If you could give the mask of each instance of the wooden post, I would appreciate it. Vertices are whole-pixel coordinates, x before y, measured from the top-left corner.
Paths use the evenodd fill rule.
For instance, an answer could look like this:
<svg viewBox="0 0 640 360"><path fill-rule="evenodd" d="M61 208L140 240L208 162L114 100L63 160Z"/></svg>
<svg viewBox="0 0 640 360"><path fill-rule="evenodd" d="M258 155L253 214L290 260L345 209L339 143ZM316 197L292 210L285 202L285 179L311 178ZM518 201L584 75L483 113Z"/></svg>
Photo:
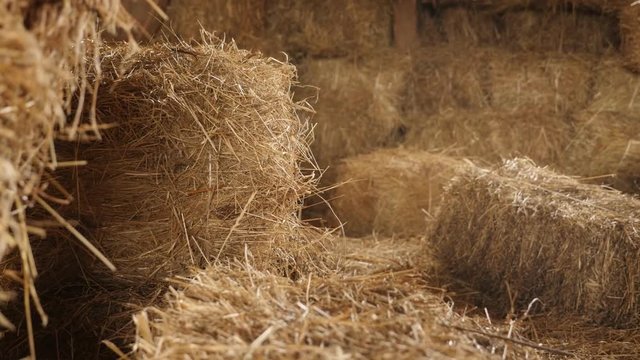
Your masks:
<svg viewBox="0 0 640 360"><path fill-rule="evenodd" d="M418 43L418 21L417 0L394 0L394 15L393 36L395 46L400 50L408 51L414 48Z"/></svg>

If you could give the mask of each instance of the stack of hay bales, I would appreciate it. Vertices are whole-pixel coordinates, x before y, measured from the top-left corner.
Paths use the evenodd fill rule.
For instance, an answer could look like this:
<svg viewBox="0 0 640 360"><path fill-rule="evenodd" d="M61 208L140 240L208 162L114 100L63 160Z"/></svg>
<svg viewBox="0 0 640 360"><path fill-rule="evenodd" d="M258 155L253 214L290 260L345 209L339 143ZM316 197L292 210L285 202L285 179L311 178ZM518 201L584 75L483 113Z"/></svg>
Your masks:
<svg viewBox="0 0 640 360"><path fill-rule="evenodd" d="M365 153L377 148L393 145L401 140L403 123L402 110L402 91L408 76L407 69L410 59L388 51L368 60L361 61L344 59L320 59L307 62L301 66L301 81L306 84L310 84L320 89L312 88L302 89L301 95L314 104L315 116L315 140L311 147L320 167L325 168L346 157ZM312 96L319 96L316 102Z"/></svg>
<svg viewBox="0 0 640 360"><path fill-rule="evenodd" d="M444 151L451 155L468 157L481 162L495 163L509 157L525 155L540 163L549 164L559 164L563 157L565 146L571 141L572 127L562 115L551 112L524 109L511 112L493 110L473 111L450 110L436 115L427 116L413 121L416 125L409 129L405 142L406 147L438 151Z"/></svg>
<svg viewBox="0 0 640 360"><path fill-rule="evenodd" d="M536 166L530 160L514 159L494 170L471 168L452 183L445 194L446 207L441 207L429 237L431 243L447 271L481 292L485 299L485 306L506 312L525 307L537 297L547 311L563 315L572 314L585 316L593 321L620 327L637 325L640 296L637 291L640 266L638 261L640 237L637 231L640 203L636 199L593 185L580 184L575 180Z"/></svg>
<svg viewBox="0 0 640 360"><path fill-rule="evenodd" d="M320 0L303 1L289 0L266 1L262 0L243 0L239 1L219 0L208 1L194 0L172 1L168 8L167 13L170 19L169 25L179 37L187 40L198 39L200 26L207 30L223 33L236 40L241 47L256 49L276 54L283 50L294 56L340 57L358 52L365 53L374 49L391 45L391 0L348 0L330 3Z"/></svg>
<svg viewBox="0 0 640 360"><path fill-rule="evenodd" d="M400 149L386 149L345 159L337 166L338 186L333 193L332 204L338 218L343 221L345 231L353 236L365 236L374 232L386 235L419 235L425 233L427 226L426 219L432 216L440 201L440 194L443 187L465 163L444 155L422 151L411 151Z"/></svg>

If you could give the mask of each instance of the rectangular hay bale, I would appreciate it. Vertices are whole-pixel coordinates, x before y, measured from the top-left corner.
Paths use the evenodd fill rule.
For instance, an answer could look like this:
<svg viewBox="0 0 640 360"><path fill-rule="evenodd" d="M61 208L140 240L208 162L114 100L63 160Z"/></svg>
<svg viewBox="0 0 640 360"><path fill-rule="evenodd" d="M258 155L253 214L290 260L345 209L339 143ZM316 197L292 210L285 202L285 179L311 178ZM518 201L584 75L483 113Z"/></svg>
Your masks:
<svg viewBox="0 0 640 360"><path fill-rule="evenodd" d="M482 304L492 310L508 312L514 303L516 311L523 309L535 298L540 298L545 310L557 315L581 315L595 322L621 327L637 326L640 316L640 232L640 202L634 198L593 185L582 184L573 179L536 166L529 160L513 158L494 170L471 168L451 183L444 196L445 206L441 207L429 236L429 241L448 272L481 292L487 301Z"/></svg>
<svg viewBox="0 0 640 360"><path fill-rule="evenodd" d="M333 191L331 205L337 216L344 224L345 233L349 236L363 236L375 233L386 235L416 235L423 234L427 227L427 221L435 212L440 201L440 195L444 186L465 163L454 158L425 151L397 149L383 149L371 153L343 159L336 169L338 187Z"/></svg>

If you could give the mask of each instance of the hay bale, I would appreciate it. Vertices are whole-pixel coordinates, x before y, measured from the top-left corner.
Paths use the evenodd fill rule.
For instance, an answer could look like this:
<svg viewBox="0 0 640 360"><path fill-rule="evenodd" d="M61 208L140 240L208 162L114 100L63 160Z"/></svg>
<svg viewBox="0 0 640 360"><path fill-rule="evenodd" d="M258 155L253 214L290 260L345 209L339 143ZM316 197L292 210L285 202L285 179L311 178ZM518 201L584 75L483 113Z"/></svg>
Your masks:
<svg viewBox="0 0 640 360"><path fill-rule="evenodd" d="M302 55L308 55L322 57L330 57L360 54L387 47L391 45L392 32L392 1L386 0L347 0L335 2L329 2L322 0L277 0L269 3L267 13L269 35L289 53L295 56Z"/></svg>
<svg viewBox="0 0 640 360"><path fill-rule="evenodd" d="M519 11L507 11L502 17L504 28L502 39L505 45L516 50L543 52L551 51L566 52L583 52L601 54L616 48L619 41L617 34L617 21L616 17L575 11L571 12L561 11L554 12L530 10L523 10Z"/></svg>
<svg viewBox="0 0 640 360"><path fill-rule="evenodd" d="M605 57L599 63L596 68L593 94L593 98L588 106L588 110L595 112L617 112L630 115L640 115L640 77L624 67L623 60L618 57Z"/></svg>
<svg viewBox="0 0 640 360"><path fill-rule="evenodd" d="M295 112L298 107L291 99L290 88L296 76L295 68L288 64L261 57L210 37L206 42L195 47L185 44L151 46L129 57L125 48L112 48L103 55L103 67L109 71L103 74L97 108L100 122L117 124L100 143L84 145L77 150L78 158L89 162L75 174L78 213L71 217L92 230L92 236L119 270L117 276L134 282L159 279L192 266L202 266L225 256L241 256L245 246L269 251L275 263L278 245L288 241L298 226L296 215L300 207L300 198L309 193L314 180L301 174L298 162L309 159L305 127Z"/></svg>
<svg viewBox="0 0 640 360"><path fill-rule="evenodd" d="M176 35L187 41L200 41L202 28L208 31L217 33L221 36L225 36L229 40L234 39L241 48L268 49L263 38L266 24L266 2L262 0L179 0L170 2L166 11L169 18L169 25Z"/></svg>
<svg viewBox="0 0 640 360"><path fill-rule="evenodd" d="M386 235L422 235L426 230L428 218L434 214L440 202L440 194L444 185L455 175L457 168L464 166L464 162L446 156L424 151L412 151L401 149L387 149L344 159L336 168L338 186L332 197L331 205L337 216L343 222L345 233L349 236L363 236L375 233Z"/></svg>
<svg viewBox="0 0 640 360"><path fill-rule="evenodd" d="M624 192L637 193L640 189L640 148L637 143L640 139L640 123L635 116L625 113L609 111L598 112L584 111L574 115L573 120L576 134L567 149L564 166L570 173L593 179L591 181L612 186Z"/></svg>
<svg viewBox="0 0 640 360"><path fill-rule="evenodd" d="M535 298L539 298L547 311L552 312L555 316L580 315L600 323L619 327L638 325L640 304L639 283L640 262L638 262L640 238L638 233L640 201L597 186L581 184L575 180L535 166L530 160L514 159L505 162L503 166L493 171L473 167L453 182L447 190L444 199L448 206L441 207L428 238L447 271L481 292L486 299L482 305L494 310L506 312L525 308Z"/></svg>
<svg viewBox="0 0 640 360"><path fill-rule="evenodd" d="M624 6L619 12L619 23L621 39L621 51L625 59L626 66L633 71L640 72L640 6Z"/></svg>
<svg viewBox="0 0 640 360"><path fill-rule="evenodd" d="M488 63L491 103L494 108L509 111L539 109L543 111L554 111L560 113L583 108L589 100L591 95L590 86L592 82L592 68L591 59L566 56L558 54L542 54L499 52L488 53Z"/></svg>
<svg viewBox="0 0 640 360"><path fill-rule="evenodd" d="M542 164L558 164L573 136L572 128L563 117L553 112L545 112L526 110L509 113L499 111L487 110L477 112L453 110L430 116L420 116L410 121L413 125L409 127L404 145L411 148L433 151L444 151L449 154L467 157L477 160L493 163L514 156L527 156Z"/></svg>
<svg viewBox="0 0 640 360"><path fill-rule="evenodd" d="M495 22L492 13L480 11L471 7L453 7L443 9L439 14L441 28L445 38L448 43L461 45L465 44L470 45L491 45L497 43L497 31Z"/></svg>
<svg viewBox="0 0 640 360"><path fill-rule="evenodd" d="M300 68L302 82L319 88L317 103L312 104L316 110L315 123L315 138L312 149L321 168L334 164L342 158L368 152L376 148L393 144L402 124L401 99L407 76L407 67L410 62L409 57L398 57L396 53L383 53L362 62L343 59L310 60L304 63ZM316 95L316 89L308 88L303 90L302 97Z"/></svg>
<svg viewBox="0 0 640 360"><path fill-rule="evenodd" d="M485 87L487 77L484 51L477 49L470 50L468 46L452 44L444 46L428 47L414 54L406 92L404 96L406 103L405 107L411 111L421 114L433 114L453 108L480 108L489 106L489 99ZM462 51L467 56L459 56Z"/></svg>

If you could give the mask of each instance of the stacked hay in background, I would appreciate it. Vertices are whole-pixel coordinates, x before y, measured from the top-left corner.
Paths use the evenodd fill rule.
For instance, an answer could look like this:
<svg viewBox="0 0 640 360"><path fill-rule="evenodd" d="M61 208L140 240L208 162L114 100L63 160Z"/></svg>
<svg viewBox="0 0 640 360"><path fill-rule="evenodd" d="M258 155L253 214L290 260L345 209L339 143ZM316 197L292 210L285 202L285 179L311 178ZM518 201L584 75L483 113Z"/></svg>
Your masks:
<svg viewBox="0 0 640 360"><path fill-rule="evenodd" d="M392 52L385 52L370 60L325 59L311 60L301 66L301 81L317 86L319 90L311 88L303 89L301 96L306 96L311 102L314 95L320 97L314 105L316 113L314 118L316 139L311 146L319 165L324 168L336 163L339 159L368 152L376 148L388 146L398 142L403 137L402 100L402 90L408 75L406 69L411 60L407 57L399 56Z"/></svg>
<svg viewBox="0 0 640 360"><path fill-rule="evenodd" d="M505 47L517 50L544 52L550 51L601 54L614 49L618 46L618 25L616 20L613 16L608 17L597 14L579 13L567 11L542 12L529 9L517 11L508 11L502 16L505 27L501 37Z"/></svg>
<svg viewBox="0 0 640 360"><path fill-rule="evenodd" d="M568 147L563 167L570 173L593 179L598 183L605 183L625 192L632 193L639 193L640 185L637 181L640 177L640 123L637 118L625 113L604 111L600 112L585 111L575 115L574 120L576 134Z"/></svg>
<svg viewBox="0 0 640 360"><path fill-rule="evenodd" d="M342 161L336 169L338 186L333 193L332 206L337 216L344 224L345 233L350 236L365 236L374 232L386 235L419 235L425 233L427 226L427 218L431 217L439 205L442 188L465 163L447 156L423 151L411 151L400 149L385 149L366 154L348 158Z"/></svg>
<svg viewBox="0 0 640 360"><path fill-rule="evenodd" d="M631 69L637 72L640 71L640 6L630 6L630 5L622 8L619 13L619 17L621 38L621 50L625 58L626 65Z"/></svg>
<svg viewBox="0 0 640 360"><path fill-rule="evenodd" d="M445 151L450 154L472 158L477 161L498 162L505 158L521 155L525 155L542 164L559 164L565 152L565 148L572 138L573 130L563 116L550 112L530 110L521 110L514 112L507 112L491 110L471 111L450 110L443 113L413 120L414 126L410 128L404 143L407 147L437 151Z"/></svg>
<svg viewBox="0 0 640 360"><path fill-rule="evenodd" d="M407 84L403 92L405 110L420 114L431 114L441 112L453 108L481 108L489 106L490 99L486 90L487 76L485 55L478 47L467 56L459 56L460 52L468 47L456 44L425 48L413 54Z"/></svg>
<svg viewBox="0 0 640 360"><path fill-rule="evenodd" d="M169 24L178 36L186 40L199 38L199 30L201 25L207 30L226 33L228 37L235 39L241 47L255 49L276 54L282 50L292 56L299 57L309 55L313 56L328 57L351 55L355 52L365 53L374 49L388 46L391 42L391 1L365 0L348 0L332 3L320 0L303 1L291 0L279 0L275 1L253 0L232 1L224 0L205 1L193 0L172 1L167 10L170 20Z"/></svg>
<svg viewBox="0 0 640 360"><path fill-rule="evenodd" d="M451 184L445 195L446 207L441 207L429 237L430 242L449 273L465 281L473 288L480 290L486 298L484 305L494 310L507 312L525 308L533 299L538 298L547 311L565 316L571 314L586 316L593 321L619 327L637 325L640 296L637 291L640 268L638 247L640 236L637 231L640 203L635 199L591 185L583 185L572 179L538 167L528 160L517 159L506 162L496 170L471 169Z"/></svg>
<svg viewBox="0 0 640 360"><path fill-rule="evenodd" d="M119 5L119 1L67 2L23 2L0 1L0 124L0 260L2 269L0 277L0 304L13 297L5 291L8 283L14 289L15 280L22 280L24 307L18 317L25 318L30 353L34 355L33 332L30 306L32 300L44 324L48 321L39 303L33 281L38 274L29 239L31 235L44 236L47 230L32 225L30 221L30 209L49 202L64 201L47 196L46 187L56 185L49 171L66 164L58 162L54 144L56 138L70 139L99 137L99 126L92 115L81 120L82 107L76 109L72 100L74 96L81 99L96 99L95 84L88 82L86 76L89 71L100 75L98 46L101 32L105 30L113 31L118 27L128 34L130 29L126 12ZM0 326L12 329L13 325L0 313ZM7 258L17 248L13 260ZM93 102L88 100L88 107L92 108ZM87 57L97 61L86 61Z"/></svg>

